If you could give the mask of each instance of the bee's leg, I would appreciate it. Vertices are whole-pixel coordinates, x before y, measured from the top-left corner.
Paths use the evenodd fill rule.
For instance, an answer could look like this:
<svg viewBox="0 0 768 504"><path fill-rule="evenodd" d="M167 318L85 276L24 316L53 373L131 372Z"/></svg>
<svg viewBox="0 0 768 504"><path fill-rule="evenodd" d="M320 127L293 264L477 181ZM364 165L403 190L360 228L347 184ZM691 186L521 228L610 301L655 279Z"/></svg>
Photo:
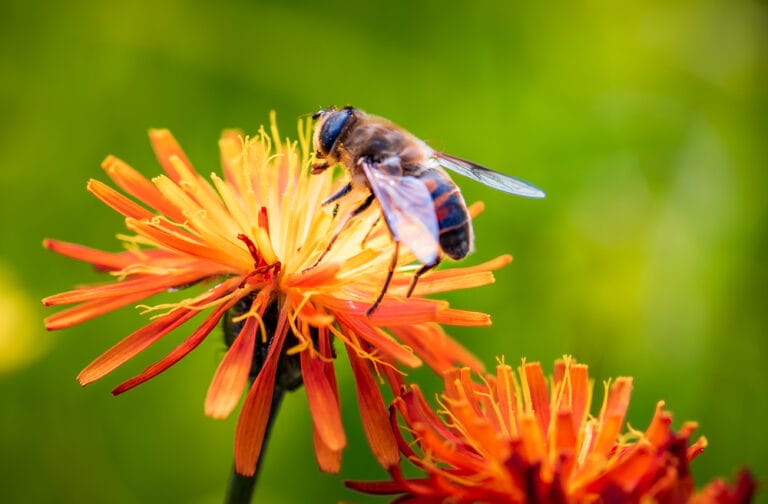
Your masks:
<svg viewBox="0 0 768 504"><path fill-rule="evenodd" d="M386 278L379 295L371 306L366 312L366 316L371 317L372 315L378 307L386 292L392 279L395 268L396 267L399 254L399 242L395 241L395 248L390 265L389 266Z"/></svg>
<svg viewBox="0 0 768 504"><path fill-rule="evenodd" d="M410 297L414 290L416 286L418 281L421 276L437 266L440 262L439 258L435 263L430 265L424 264L415 274L408 289L406 297Z"/></svg>
<svg viewBox="0 0 768 504"><path fill-rule="evenodd" d="M369 230L362 241L361 245L364 247L377 225L380 221L382 216L378 216Z"/></svg>
<svg viewBox="0 0 768 504"><path fill-rule="evenodd" d="M351 182L343 187L336 193L331 196L324 201L320 204L324 206L331 203L339 199L350 192L352 190L352 186Z"/></svg>
<svg viewBox="0 0 768 504"><path fill-rule="evenodd" d="M313 264L303 269L303 273L316 267L327 254L341 233L352 219L370 207L375 197L372 192L363 202L363 203L354 210L335 231L326 248Z"/></svg>

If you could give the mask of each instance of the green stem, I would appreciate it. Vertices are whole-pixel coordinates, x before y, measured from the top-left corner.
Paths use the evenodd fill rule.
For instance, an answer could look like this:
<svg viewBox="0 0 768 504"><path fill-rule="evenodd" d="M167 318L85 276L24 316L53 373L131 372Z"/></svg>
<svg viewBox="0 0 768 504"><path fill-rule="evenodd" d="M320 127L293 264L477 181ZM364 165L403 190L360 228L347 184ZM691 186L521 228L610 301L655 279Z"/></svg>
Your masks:
<svg viewBox="0 0 768 504"><path fill-rule="evenodd" d="M262 448L257 463L255 471L252 476L245 476L237 473L233 467L232 475L225 500L225 504L249 504L251 503L257 480L268 445L273 424L276 417L286 391L280 386L276 384L273 393L270 411L267 423Z"/></svg>

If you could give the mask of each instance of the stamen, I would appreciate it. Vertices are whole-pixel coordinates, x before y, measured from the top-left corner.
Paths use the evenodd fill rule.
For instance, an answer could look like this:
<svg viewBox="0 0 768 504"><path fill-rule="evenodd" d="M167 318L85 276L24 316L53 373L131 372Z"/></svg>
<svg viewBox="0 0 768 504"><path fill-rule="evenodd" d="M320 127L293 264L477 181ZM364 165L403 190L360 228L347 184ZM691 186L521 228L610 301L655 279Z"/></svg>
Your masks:
<svg viewBox="0 0 768 504"><path fill-rule="evenodd" d="M254 268L258 268L262 265L260 263L262 259L257 248L253 242L249 237L242 233L237 235L238 239L244 242L248 249L250 254L254 260Z"/></svg>
<svg viewBox="0 0 768 504"><path fill-rule="evenodd" d="M270 232L269 223L268 212L266 207L262 206L259 213L258 218L258 226L265 231L268 237L270 237Z"/></svg>

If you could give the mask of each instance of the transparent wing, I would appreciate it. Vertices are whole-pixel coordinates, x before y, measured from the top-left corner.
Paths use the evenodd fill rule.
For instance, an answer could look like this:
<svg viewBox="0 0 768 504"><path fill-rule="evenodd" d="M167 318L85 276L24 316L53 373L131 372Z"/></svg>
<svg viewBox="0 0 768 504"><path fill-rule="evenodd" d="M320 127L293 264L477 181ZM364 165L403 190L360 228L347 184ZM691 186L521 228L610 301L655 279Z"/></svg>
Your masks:
<svg viewBox="0 0 768 504"><path fill-rule="evenodd" d="M497 172L469 161L440 152L434 152L439 164L462 175L466 176L495 189L512 194L532 198L541 198L545 197L545 193L537 187L523 180Z"/></svg>
<svg viewBox="0 0 768 504"><path fill-rule="evenodd" d="M431 265L437 263L439 250L439 228L433 202L429 191L419 179L409 176L392 175L375 163L363 162L361 164L373 192L380 205L384 217L394 240L403 243L416 257L422 264Z"/></svg>

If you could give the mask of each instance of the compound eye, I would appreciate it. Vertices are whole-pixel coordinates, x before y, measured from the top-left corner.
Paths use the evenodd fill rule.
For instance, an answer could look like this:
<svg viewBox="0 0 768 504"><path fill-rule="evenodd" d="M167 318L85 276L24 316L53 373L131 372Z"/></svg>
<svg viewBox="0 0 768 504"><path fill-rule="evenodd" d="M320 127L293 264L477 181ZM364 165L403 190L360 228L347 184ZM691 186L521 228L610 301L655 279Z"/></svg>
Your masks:
<svg viewBox="0 0 768 504"><path fill-rule="evenodd" d="M320 147L324 153L330 153L335 145L339 136L352 113L351 109L347 108L332 113L325 121L320 132Z"/></svg>

